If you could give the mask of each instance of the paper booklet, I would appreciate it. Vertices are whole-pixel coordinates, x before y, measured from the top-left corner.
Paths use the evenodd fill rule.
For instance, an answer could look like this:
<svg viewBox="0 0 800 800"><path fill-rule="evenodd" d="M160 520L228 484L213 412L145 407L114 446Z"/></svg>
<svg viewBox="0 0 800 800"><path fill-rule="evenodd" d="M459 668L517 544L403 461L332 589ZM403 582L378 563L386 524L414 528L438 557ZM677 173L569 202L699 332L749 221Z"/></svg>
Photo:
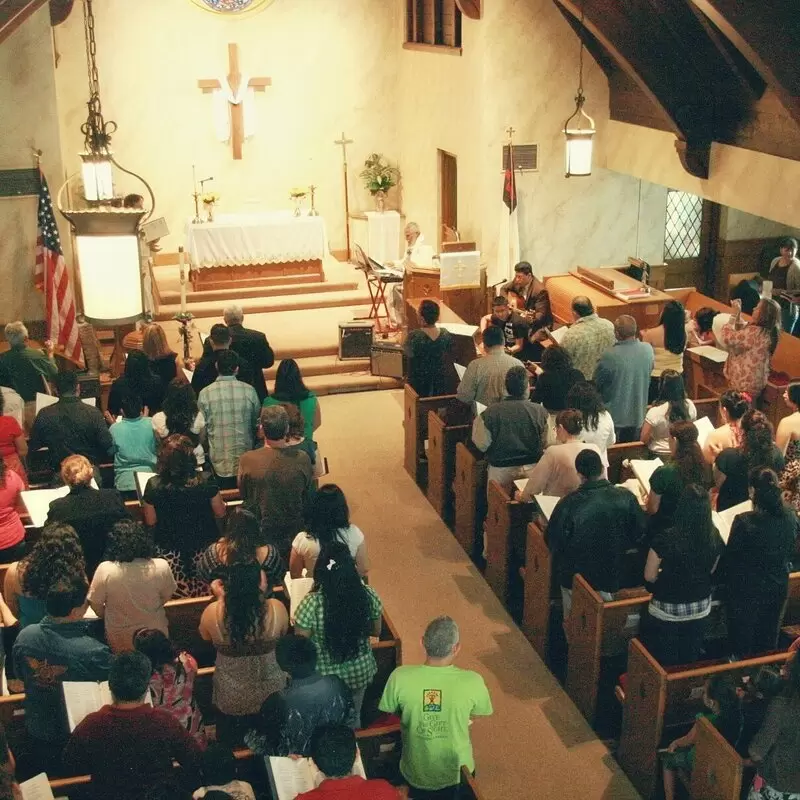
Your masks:
<svg viewBox="0 0 800 800"><path fill-rule="evenodd" d="M314 586L314 580L310 577L292 578L290 572L286 571L284 578L284 585L290 601L290 618L293 623L295 617L296 611L303 599L307 596Z"/></svg>
<svg viewBox="0 0 800 800"><path fill-rule="evenodd" d="M182 369L183 373L187 380L191 383L193 379L194 373L194 372L185 368Z"/></svg>
<svg viewBox="0 0 800 800"><path fill-rule="evenodd" d="M325 778L310 758L296 759L285 757L273 757L269 756L264 759L266 764L273 797L277 800L294 800L298 795L315 789ZM366 779L366 775L360 753L358 752L351 774L360 776Z"/></svg>
<svg viewBox="0 0 800 800"><path fill-rule="evenodd" d="M459 335L471 338L475 335L478 330L478 326L463 323L445 322L438 322L436 327L447 331L453 335Z"/></svg>
<svg viewBox="0 0 800 800"><path fill-rule="evenodd" d="M727 351L721 349L710 345L702 345L697 347L688 348L690 352L696 353L718 363L723 363L727 361L728 355Z"/></svg>
<svg viewBox="0 0 800 800"><path fill-rule="evenodd" d="M57 396L36 392L36 402L35 411L37 415L43 408L53 405L58 402L60 398ZM82 402L93 407L96 407L96 398L93 397L89 398L82 398Z"/></svg>
<svg viewBox="0 0 800 800"><path fill-rule="evenodd" d="M50 505L53 501L69 494L69 486L63 486L55 489L42 489L21 491L20 496L34 527L44 527L49 511ZM98 488L96 481L92 479L90 486L96 489Z"/></svg>
<svg viewBox="0 0 800 800"><path fill-rule="evenodd" d="M528 478L523 478L514 480L514 484L517 490L523 492L528 482Z"/></svg>
<svg viewBox="0 0 800 800"><path fill-rule="evenodd" d="M712 511L712 519L724 542L727 545L734 519L738 515L749 512L753 510L752 502L748 500L720 512Z"/></svg>
<svg viewBox="0 0 800 800"><path fill-rule="evenodd" d="M54 796L46 773L42 772L30 779L19 784L23 800L54 800Z"/></svg>
<svg viewBox="0 0 800 800"><path fill-rule="evenodd" d="M630 461L630 464L635 476L641 484L646 494L650 493L650 479L652 475L659 467L663 466L663 462L659 457L651 460L646 460L634 459Z"/></svg>
<svg viewBox="0 0 800 800"><path fill-rule="evenodd" d="M538 505L541 512L548 522L549 522L554 509L561 498L558 496L553 496L538 494L534 495L534 497Z"/></svg>
<svg viewBox="0 0 800 800"><path fill-rule="evenodd" d="M702 450L705 445L706 441L710 433L714 431L714 425L708 417L703 417L695 421L694 424L698 432L698 444Z"/></svg>
<svg viewBox="0 0 800 800"><path fill-rule="evenodd" d="M134 472L136 490L140 503L143 502L143 499L146 487L151 478L155 477L157 473L142 471Z"/></svg>
<svg viewBox="0 0 800 800"><path fill-rule="evenodd" d="M69 727L71 732L89 714L99 710L106 705L111 705L113 701L108 682L90 682L64 681L62 685ZM152 707L152 700L148 689L143 701Z"/></svg>
<svg viewBox="0 0 800 800"><path fill-rule="evenodd" d="M570 328L565 325L557 329L548 329L549 337L558 344L560 344L564 336L569 329Z"/></svg>
<svg viewBox="0 0 800 800"><path fill-rule="evenodd" d="M475 412L476 416L480 416L486 410L487 406L475 400Z"/></svg>
<svg viewBox="0 0 800 800"><path fill-rule="evenodd" d="M460 380L462 380L466 371L466 367L463 366L457 363L454 366Z"/></svg>

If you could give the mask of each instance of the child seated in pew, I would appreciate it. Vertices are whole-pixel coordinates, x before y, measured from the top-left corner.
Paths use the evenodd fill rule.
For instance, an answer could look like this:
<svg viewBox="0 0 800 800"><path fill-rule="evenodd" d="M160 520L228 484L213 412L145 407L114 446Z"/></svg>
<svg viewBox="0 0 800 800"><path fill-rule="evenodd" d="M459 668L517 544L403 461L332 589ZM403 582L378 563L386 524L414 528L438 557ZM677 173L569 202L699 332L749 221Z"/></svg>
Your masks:
<svg viewBox="0 0 800 800"><path fill-rule="evenodd" d="M255 794L250 783L236 779L236 762L232 751L224 746L217 744L209 747L203 755L201 769L204 786L196 790L192 796L194 800L199 800L212 797L219 793L234 800L255 800Z"/></svg>
<svg viewBox="0 0 800 800"><path fill-rule="evenodd" d="M733 678L725 673L708 678L704 687L703 702L709 712L698 714L696 718L707 717L728 742L736 748L743 731L744 721L741 702ZM697 722L687 734L672 741L662 753L663 780L665 800L674 800L676 771L684 771L690 774L695 765L695 745L697 733Z"/></svg>
<svg viewBox="0 0 800 800"><path fill-rule="evenodd" d="M189 652L177 650L169 639L162 631L150 628L142 628L135 633L133 639L134 648L148 657L153 667L149 687L150 697L154 707L160 707L169 712L193 737L203 740L204 735L202 714L193 697L194 686L198 671L197 661Z"/></svg>

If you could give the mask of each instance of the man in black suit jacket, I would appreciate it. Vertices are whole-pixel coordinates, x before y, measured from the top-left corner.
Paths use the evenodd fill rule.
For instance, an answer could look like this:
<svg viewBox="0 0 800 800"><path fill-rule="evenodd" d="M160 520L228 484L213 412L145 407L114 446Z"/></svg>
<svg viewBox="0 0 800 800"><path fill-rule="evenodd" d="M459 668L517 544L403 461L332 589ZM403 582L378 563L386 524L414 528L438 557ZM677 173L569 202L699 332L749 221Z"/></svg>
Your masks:
<svg viewBox="0 0 800 800"><path fill-rule="evenodd" d="M205 388L213 383L218 376L217 359L220 353L229 349L234 350L230 328L218 323L212 326L210 334L206 341L203 355L196 366L191 384L197 396ZM236 351L239 358L238 380L249 384L254 388L261 402L266 398L267 392L262 370L254 368L248 360Z"/></svg>
<svg viewBox="0 0 800 800"><path fill-rule="evenodd" d="M67 523L74 528L80 540L85 556L87 577L91 580L98 565L104 558L107 535L114 523L129 516L117 489L96 489L91 486L93 471L91 463L82 455L72 455L63 460L60 472L62 480L70 489L69 494L51 502L46 523L57 522Z"/></svg>

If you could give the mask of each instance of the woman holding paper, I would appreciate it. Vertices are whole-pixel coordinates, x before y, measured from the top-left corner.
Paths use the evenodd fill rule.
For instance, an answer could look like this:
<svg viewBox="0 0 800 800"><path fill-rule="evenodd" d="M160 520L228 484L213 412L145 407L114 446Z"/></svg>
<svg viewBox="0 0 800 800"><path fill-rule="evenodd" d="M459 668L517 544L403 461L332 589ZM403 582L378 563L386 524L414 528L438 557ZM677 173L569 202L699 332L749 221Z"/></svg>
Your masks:
<svg viewBox="0 0 800 800"><path fill-rule="evenodd" d="M777 474L769 468L759 468L750 474L749 484L753 510L737 515L734 519L721 564L725 576L728 638L732 655L743 658L776 649L779 626L788 589L788 567L794 553L798 525L796 516L783 502Z"/></svg>

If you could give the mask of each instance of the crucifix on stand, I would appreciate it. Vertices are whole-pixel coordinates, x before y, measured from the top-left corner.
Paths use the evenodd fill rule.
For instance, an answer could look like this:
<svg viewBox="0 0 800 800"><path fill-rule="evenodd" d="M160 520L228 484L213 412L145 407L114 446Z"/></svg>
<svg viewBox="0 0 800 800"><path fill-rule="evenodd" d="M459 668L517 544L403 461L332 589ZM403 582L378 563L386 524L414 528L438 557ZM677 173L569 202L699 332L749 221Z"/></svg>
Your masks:
<svg viewBox="0 0 800 800"><path fill-rule="evenodd" d="M353 143L353 139L347 139L345 133L342 131L341 139L334 142L334 144L341 146L343 155L343 170L344 186L345 208L346 243L347 251L347 257L349 262L351 256L350 221L349 214L349 195L348 174L347 151L347 146Z"/></svg>
<svg viewBox="0 0 800 800"><path fill-rule="evenodd" d="M272 80L268 77L251 77L242 85L243 77L240 71L239 62L239 49L237 43L229 43L228 47L229 63L229 73L227 77L227 87L218 79L202 79L198 81L198 87L205 93L211 93L217 91L226 91L228 95L228 104L230 111L230 139L232 146L234 160L242 160L242 148L245 138L245 116L244 103L247 90L251 89L255 91L264 92L267 86L271 86Z"/></svg>

